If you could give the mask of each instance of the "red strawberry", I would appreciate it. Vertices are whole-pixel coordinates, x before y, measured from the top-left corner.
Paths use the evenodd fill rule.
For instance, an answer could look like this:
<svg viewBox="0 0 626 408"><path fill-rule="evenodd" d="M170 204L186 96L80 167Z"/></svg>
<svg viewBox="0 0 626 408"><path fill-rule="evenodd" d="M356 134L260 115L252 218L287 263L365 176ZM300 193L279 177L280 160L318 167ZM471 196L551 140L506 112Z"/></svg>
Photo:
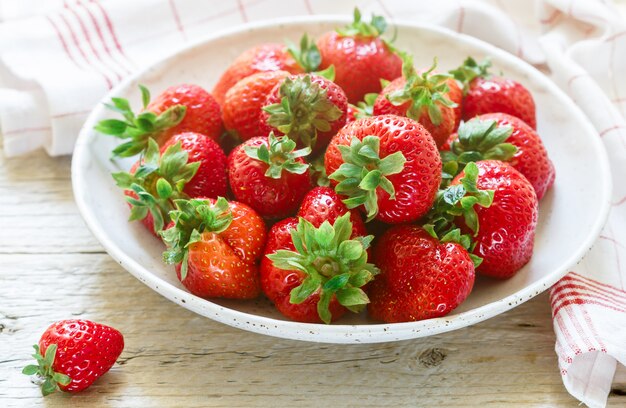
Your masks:
<svg viewBox="0 0 626 408"><path fill-rule="evenodd" d="M227 91L239 81L249 76L260 72L275 71L286 71L293 74L303 73L305 70L293 56L287 46L277 43L268 43L256 46L244 52L234 60L231 64L224 72L213 89L213 94L220 105L224 105ZM305 49L309 49L308 40Z"/></svg>
<svg viewBox="0 0 626 408"><path fill-rule="evenodd" d="M265 225L261 217L249 207L237 202L229 202L221 197L216 200L208 199L176 200L177 209L170 213L174 225L161 233L168 248L163 255L166 264L175 264L178 278L192 294L205 298L225 298L248 299L256 298L260 293L260 287L257 264L265 244L266 232Z"/></svg>
<svg viewBox="0 0 626 408"><path fill-rule="evenodd" d="M297 215L304 218L316 227L320 227L324 221L334 222L340 216L350 212L350 218L353 233L351 237L362 236L368 235L361 215L356 211L350 211L342 201L335 191L329 187L316 187L309 192L303 199Z"/></svg>
<svg viewBox="0 0 626 408"><path fill-rule="evenodd" d="M479 116L463 124L459 129L458 134L451 137L451 144L448 148L453 154L453 158L463 164L464 160L496 159L506 161L527 178L533 186L537 194L537 198L541 199L554 182L555 176L555 169L537 132L520 119L516 117L501 113L493 113Z"/></svg>
<svg viewBox="0 0 626 408"><path fill-rule="evenodd" d="M380 239L374 247L374 261L382 273L370 284L368 292L371 302L368 306L368 312L372 318L390 323L420 320L444 316L454 309L466 299L473 287L475 275L473 262L468 252L458 243L450 242L440 242L431 236L420 226L412 225L403 225L390 228Z"/></svg>
<svg viewBox="0 0 626 408"><path fill-rule="evenodd" d="M249 76L241 80L231 87L225 97L225 101L222 107L222 111L225 129L234 134L242 140L247 140L253 137L260 136L268 136L268 133L263 134L260 125L262 110L268 95L276 85L290 74L285 71L271 71L267 72L260 72Z"/></svg>
<svg viewBox="0 0 626 408"><path fill-rule="evenodd" d="M33 356L37 361L39 365L27 365L22 372L27 375L37 375L42 381L42 392L44 396L53 393L58 389L68 392L78 392L84 390L112 367L124 348L124 339L120 332L108 326L86 320L64 320L52 324L42 335L38 345L34 346L36 352Z"/></svg>
<svg viewBox="0 0 626 408"><path fill-rule="evenodd" d="M446 74L432 74L435 65L420 75L415 71L411 56L403 55L403 76L396 79L387 85L382 91L374 103L373 115L391 114L408 117L417 121L428 130L438 146L442 145L454 130L456 125L455 105L450 96L450 76Z"/></svg>
<svg viewBox="0 0 626 408"><path fill-rule="evenodd" d="M322 76L310 74L303 74L286 78L271 91L265 102L260 120L260 134L267 134L271 131L286 135L291 139L298 142L300 146L308 146L317 151L324 149L330 140L347 121L347 101L345 93L339 86Z"/></svg>
<svg viewBox="0 0 626 408"><path fill-rule="evenodd" d="M490 207L486 208L482 207L476 208L476 217L480 227L474 237L475 245L472 253L484 259L482 263L477 267L477 271L484 275L503 279L511 277L530 260L533 251L534 237L538 214L538 205L536 193L528 180L520 173L507 163L495 160L477 161L478 172L476 186L482 190L494 190L493 201ZM468 167L453 180L452 185L459 185ZM461 227L467 228L461 220Z"/></svg>
<svg viewBox="0 0 626 408"><path fill-rule="evenodd" d="M169 87L149 104L146 108L147 111L160 115L172 107L181 105L186 107L185 114L181 122L175 126L165 130L158 136L157 141L160 145L164 144L173 136L181 133L188 132L201 133L216 141L221 137L223 127L220 106L212 95L200 86L191 84L182 84Z"/></svg>
<svg viewBox="0 0 626 408"><path fill-rule="evenodd" d="M269 137L258 137L250 139L235 148L230 154L228 160L230 186L235 198L240 202L247 204L263 217L270 218L284 218L295 213L306 193L312 188L310 177L309 165L302 158L310 153L310 147L295 151L296 143L285 136L277 138L271 132Z"/></svg>
<svg viewBox="0 0 626 408"><path fill-rule="evenodd" d="M381 90L380 79L393 80L401 75L402 60L393 52L391 47L380 37L385 30L387 25L383 17L379 16L373 16L369 24L362 21L359 9L354 10L354 23L336 32L329 32L323 35L318 39L317 44L322 59L321 68L324 69L334 65L335 69L335 81L345 92L349 101L354 104L363 99L367 93L377 92Z"/></svg>
<svg viewBox="0 0 626 408"><path fill-rule="evenodd" d="M325 155L325 163L326 171L340 196L348 197L343 201L349 208L364 207L369 220L375 218L388 223L399 223L415 221L425 214L433 204L441 179L441 160L434 141L426 129L418 123L408 118L391 115L385 115L359 119L346 125L331 141Z"/></svg>
<svg viewBox="0 0 626 408"><path fill-rule="evenodd" d="M378 271L374 265L367 262L367 251L373 236L350 238L354 234L349 212L333 220L326 220L317 228L303 217L286 219L274 225L270 231L261 266L261 284L264 292L282 314L293 320L312 323L321 322L329 323L338 319L348 310L355 312L363 310L369 299L361 287L369 282Z"/></svg>
<svg viewBox="0 0 626 408"><path fill-rule="evenodd" d="M140 220L155 235L170 221L169 212L175 208L174 200L184 198L207 197L214 198L225 195L227 191L226 156L217 143L203 134L187 132L174 136L162 147L159 154L157 143L152 140L141 163L136 163L129 172L120 172L112 174L118 186L124 189L131 208L130 220Z"/></svg>
<svg viewBox="0 0 626 408"><path fill-rule="evenodd" d="M456 80L452 78L447 79L448 90L447 96L450 101L456 105L454 108L455 116L455 121L454 132L458 129L462 116L463 91Z"/></svg>
<svg viewBox="0 0 626 408"><path fill-rule="evenodd" d="M490 75L488 69L491 65L488 60L479 65L473 58L469 57L460 67L450 72L464 85L464 96L462 106L463 119L468 120L478 115L497 112L511 115L521 119L531 127L536 129L535 103L531 93L522 85L514 80Z"/></svg>

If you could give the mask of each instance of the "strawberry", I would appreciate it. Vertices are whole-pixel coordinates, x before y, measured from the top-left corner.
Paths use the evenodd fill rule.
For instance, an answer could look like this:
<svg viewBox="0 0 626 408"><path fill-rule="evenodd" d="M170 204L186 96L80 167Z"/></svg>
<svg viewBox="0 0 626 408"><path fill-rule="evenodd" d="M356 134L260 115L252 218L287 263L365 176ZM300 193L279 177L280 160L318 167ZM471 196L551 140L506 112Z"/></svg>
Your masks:
<svg viewBox="0 0 626 408"><path fill-rule="evenodd" d="M463 91L456 80L452 78L449 78L446 83L448 86L448 91L447 96L450 101L455 104L454 108L455 120L454 132L458 129L462 116Z"/></svg>
<svg viewBox="0 0 626 408"><path fill-rule="evenodd" d="M441 160L433 139L423 126L409 118L392 115L384 115L359 119L346 125L331 141L325 155L326 172L339 195L347 197L344 201L348 208L364 207L368 220L375 218L387 223L401 223L415 221L425 214L433 204L441 179Z"/></svg>
<svg viewBox="0 0 626 408"><path fill-rule="evenodd" d="M122 334L114 328L87 320L65 320L54 323L48 327L41 337L38 345L33 346L35 350L33 356L37 361L38 365L27 365L22 372L27 375L37 375L42 382L41 386L44 397L58 390L74 393L81 391L88 387L111 368L123 350L124 346L124 340Z"/></svg>
<svg viewBox="0 0 626 408"><path fill-rule="evenodd" d="M364 96L364 100L357 103L358 105L348 104L347 117L347 122L351 122L364 117L368 117L373 115L373 107L378 95L377 93L369 93Z"/></svg>
<svg viewBox="0 0 626 408"><path fill-rule="evenodd" d="M127 100L122 98L112 98L112 104L105 105L110 109L122 114L125 120L110 119L102 120L94 128L101 133L114 136L127 141L117 146L113 151L113 156L130 157L143 153L147 149L149 139L153 138L162 146L174 135L185 132L201 133L214 140L218 140L222 133L222 123L220 107L211 95L205 90L197 85L187 84L182 84L168 88L154 100L150 103L150 94L147 88L140 85L144 111L137 115L133 113Z"/></svg>
<svg viewBox="0 0 626 408"><path fill-rule="evenodd" d="M534 100L529 90L519 83L510 79L491 75L487 69L492 65L488 60L480 64L469 56L461 66L450 73L463 85L464 95L462 105L462 112L463 120L468 120L478 115L489 113L505 113L517 117L536 130L536 117Z"/></svg>
<svg viewBox="0 0 626 408"><path fill-rule="evenodd" d="M175 264L177 276L184 286L194 295L205 298L225 298L248 299L256 298L260 293L260 287L257 264L265 244L266 232L265 225L262 219L256 212L246 205L219 197L218 199L204 199L176 200L176 210L170 212L172 226L161 232L162 237L168 248L162 256L166 264Z"/></svg>
<svg viewBox="0 0 626 408"><path fill-rule="evenodd" d="M530 182L519 172L509 164L495 160L486 160L475 163L478 171L476 182L477 188L483 190L493 190L493 202L488 208L478 207L475 211L479 229L475 229L473 254L484 259L477 270L480 274L502 279L510 278L530 260L533 251L534 237L538 214L538 203L536 194ZM465 177L466 168L452 182L452 186L462 184L461 180ZM462 228L467 230L467 219L456 221Z"/></svg>
<svg viewBox="0 0 626 408"><path fill-rule="evenodd" d="M174 136L159 151L155 141L151 140L143 160L135 164L130 172L120 172L112 174L118 186L124 189L131 208L130 220L141 220L151 232L157 233L170 221L169 212L175 208L174 200L184 198L206 197L213 198L225 195L227 191L226 156L217 143L203 134L187 132Z"/></svg>
<svg viewBox="0 0 626 408"><path fill-rule="evenodd" d="M378 269L372 264L367 262L368 255L367 250L374 236L354 236L350 213L347 212L334 220L325 220L318 228L303 217L285 219L274 225L270 231L261 266L261 284L264 292L282 314L293 320L304 322L320 322L329 323L338 319L348 310L355 312L362 311L369 300L362 287L378 273Z"/></svg>
<svg viewBox="0 0 626 408"><path fill-rule="evenodd" d="M379 16L373 16L369 24L361 20L361 15L358 9L354 9L354 23L334 32L327 32L318 39L317 44L322 60L320 68L324 69L334 65L336 74L335 81L345 92L349 101L354 104L363 99L366 94L380 92L381 88L380 79L393 80L401 75L402 61L394 52L391 46L380 37L388 26L383 17Z"/></svg>
<svg viewBox="0 0 626 408"><path fill-rule="evenodd" d="M450 75L433 73L436 63L428 70L419 75L415 70L411 56L404 54L403 59L402 76L389 83L382 91L375 101L373 111L374 115L392 114L408 117L417 121L428 130L438 146L442 145L454 130L456 124L455 109L456 105L450 98Z"/></svg>
<svg viewBox="0 0 626 408"><path fill-rule="evenodd" d="M260 134L267 134L271 131L286 135L291 139L297 141L299 145L311 147L314 151L319 151L326 147L329 141L346 122L347 118L347 100L344 91L337 85L331 81L321 76L312 74L302 74L302 75L287 77L270 92L264 105L260 120Z"/></svg>
<svg viewBox="0 0 626 408"><path fill-rule="evenodd" d="M276 138L272 132L268 137L256 137L248 140L234 149L230 154L228 160L229 181L233 194L238 201L248 205L264 218L284 218L295 213L303 198L312 187L310 179L309 165L302 158L310 153L310 147L294 151L296 143L287 137Z"/></svg>
<svg viewBox="0 0 626 408"><path fill-rule="evenodd" d="M494 113L481 115L461 125L457 134L451 135L451 144L449 148L452 154L444 155L444 161L451 158L458 161L462 165L468 160L496 159L506 161L527 178L534 187L538 199L542 198L547 190L554 183L555 175L555 169L537 132L519 118L504 113Z"/></svg>
<svg viewBox="0 0 626 408"><path fill-rule="evenodd" d="M441 242L427 233L424 229L416 225L400 225L392 227L385 232L374 247L374 262L379 267L381 272L369 286L368 294L371 302L368 306L368 312L372 318L390 323L420 320L444 316L454 309L466 299L473 287L475 276L474 264L468 253L460 244L453 242Z"/></svg>
<svg viewBox="0 0 626 408"><path fill-rule="evenodd" d="M262 109L269 94L275 86L281 82L290 74L285 71L280 70L276 71L260 72L249 76L241 80L231 87L226 94L224 103L222 107L224 126L230 133L244 141L257 136L268 136L269 132L263 134L260 128Z"/></svg>
<svg viewBox="0 0 626 408"><path fill-rule="evenodd" d="M292 74L298 74L317 70L320 64L320 54L315 43L309 40L306 34L301 38L300 49L289 42L287 46L276 43L268 43L259 45L247 50L234 60L222 75L213 89L213 95L222 106L225 102L227 91L242 79L259 72L276 71L285 71Z"/></svg>
<svg viewBox="0 0 626 408"><path fill-rule="evenodd" d="M361 215L358 212L349 210L334 190L329 187L317 187L308 192L302 201L297 216L302 217L311 222L314 227L319 227L325 221L333 222L339 217L347 213L351 213L350 218L353 233L351 237L362 236L368 235Z"/></svg>

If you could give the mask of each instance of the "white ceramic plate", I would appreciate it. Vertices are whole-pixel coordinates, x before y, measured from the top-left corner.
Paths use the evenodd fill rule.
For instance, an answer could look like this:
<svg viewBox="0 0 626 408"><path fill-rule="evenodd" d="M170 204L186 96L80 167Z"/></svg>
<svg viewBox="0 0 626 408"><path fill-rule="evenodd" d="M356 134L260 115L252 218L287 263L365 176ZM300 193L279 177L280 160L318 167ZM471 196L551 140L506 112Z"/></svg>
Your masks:
<svg viewBox="0 0 626 408"><path fill-rule="evenodd" d="M596 131L572 101L540 72L512 55L478 40L440 28L398 22L397 46L414 54L417 67L429 67L434 56L438 57L441 70L458 66L468 54L480 59L490 55L496 69L527 86L536 99L538 130L556 167L556 183L542 201L533 259L513 279L502 282L479 278L471 295L459 308L446 317L400 324L381 324L367 320L366 314L349 316L337 324L303 324L285 320L266 299L251 302L209 301L188 293L176 278L173 268L161 262L162 244L138 223L127 223L128 211L121 192L110 177L111 172L130 168L131 161L109 161L109 153L116 142L114 138L100 135L91 130L100 119L113 116L101 105L96 107L84 125L76 145L72 165L73 188L78 206L88 226L110 255L139 280L170 300L199 314L232 326L273 336L318 342L341 343L368 343L392 341L427 336L468 326L504 312L546 290L567 272L590 248L598 235L608 213L610 193L610 176L605 152ZM145 84L156 94L172 84L192 81L210 90L221 73L237 55L249 47L268 41L298 40L304 31L315 36L346 23L344 18L318 16L285 20L244 26L210 37L167 58L123 82L103 98L104 103L114 96L129 98L134 106L141 106L137 83Z"/></svg>

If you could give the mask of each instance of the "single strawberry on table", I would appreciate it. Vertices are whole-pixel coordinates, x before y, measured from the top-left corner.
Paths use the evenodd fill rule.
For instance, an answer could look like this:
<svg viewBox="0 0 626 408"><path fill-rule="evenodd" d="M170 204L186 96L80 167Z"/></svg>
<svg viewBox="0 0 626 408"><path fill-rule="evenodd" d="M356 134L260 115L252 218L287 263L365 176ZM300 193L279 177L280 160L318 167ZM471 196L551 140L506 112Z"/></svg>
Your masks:
<svg viewBox="0 0 626 408"><path fill-rule="evenodd" d="M228 171L231 190L236 200L250 206L260 215L267 218L283 218L295 214L303 198L312 187L309 166L303 158L311 153L311 149L307 147L299 150L294 150L297 143L285 136L278 138L272 132L268 137L258 137L250 139L235 148L228 157Z"/></svg>
<svg viewBox="0 0 626 408"><path fill-rule="evenodd" d="M480 190L493 190L493 203L487 208L481 207L475 208L476 220L480 227L473 237L474 243L473 254L483 259L477 270L482 275L503 279L510 278L530 260L533 252L535 231L537 223L538 211L538 203L537 196L530 182L519 172L509 164L498 160L487 160L476 162L478 171L476 185ZM452 181L452 186L460 184L465 175L467 168ZM464 230L468 230L467 221L457 218L456 223Z"/></svg>
<svg viewBox="0 0 626 408"><path fill-rule="evenodd" d="M226 156L215 141L202 134L187 132L172 137L160 150L153 139L149 141L148 148L140 162L137 162L129 172L117 172L112 175L118 186L124 189L131 209L130 220L141 220L148 230L155 234L170 222L169 212L175 208L174 200L184 198L206 197L213 198L225 195L227 191Z"/></svg>
<svg viewBox="0 0 626 408"><path fill-rule="evenodd" d="M48 327L42 335L38 344L34 346L36 352L33 356L37 361L37 365L27 365L22 372L27 375L37 375L41 383L42 392L44 396L59 390L73 393L81 391L88 387L111 368L123 350L124 346L124 340L122 334L114 328L87 320L72 319L57 322Z"/></svg>
<svg viewBox="0 0 626 408"><path fill-rule="evenodd" d="M367 93L378 93L381 89L380 79L393 80L401 75L402 61L386 41L381 38L388 25L382 16L373 16L370 23L363 22L359 10L355 9L353 23L337 31L327 32L316 41L322 60L320 68L325 69L334 64L335 70L335 82L344 90L350 103L354 104L363 99Z"/></svg>
<svg viewBox="0 0 626 408"><path fill-rule="evenodd" d="M321 60L320 54L314 42L305 34L301 39L299 47L293 44L267 43L253 47L240 54L222 74L212 91L215 98L222 106L225 102L227 91L239 81L249 76L260 72L277 71L286 71L292 74L296 74L315 71L319 68Z"/></svg>
<svg viewBox="0 0 626 408"><path fill-rule="evenodd" d="M303 74L287 77L274 87L264 104L260 118L259 128L261 136L273 131L280 135L286 135L303 147L310 147L315 151L321 151L327 146L329 141L346 122L348 105L345 93L337 84L322 76L313 74Z"/></svg>
<svg viewBox="0 0 626 408"><path fill-rule="evenodd" d="M403 53L402 76L389 83L381 92L374 103L373 114L378 115L391 114L408 117L415 120L421 124L428 130L438 146L442 145L454 130L457 123L455 110L457 105L450 97L458 98L458 92L449 92L459 88L449 74L434 73L436 62L426 71L419 73L414 68L412 56Z"/></svg>
<svg viewBox="0 0 626 408"><path fill-rule="evenodd" d="M409 118L392 115L383 115L359 119L346 125L333 137L325 154L325 167L332 184L339 195L345 197L344 202L348 208L363 207L369 220L376 218L387 223L401 223L415 221L428 212L433 203L441 181L441 160L434 141L427 130L420 124Z"/></svg>
<svg viewBox="0 0 626 408"><path fill-rule="evenodd" d="M442 153L444 161L455 160L462 166L469 161L492 159L506 161L527 178L533 186L539 201L553 184L555 179L555 170L541 139L536 131L519 118L503 113L491 113L478 116L459 127L458 134L453 134L450 138L450 143L443 147L450 151Z"/></svg>
<svg viewBox="0 0 626 408"><path fill-rule="evenodd" d="M282 314L293 320L312 323L319 322L329 323L338 319L348 310L355 312L363 310L369 300L362 288L379 272L376 266L367 262L369 246L374 236L354 236L350 213L346 212L332 221L326 220L317 228L304 217L288 218L274 225L270 231L261 266L261 281L264 292Z"/></svg>
<svg viewBox="0 0 626 408"><path fill-rule="evenodd" d="M463 120L468 120L478 115L489 113L504 113L517 117L536 130L536 122L535 103L532 95L528 89L518 82L511 79L493 75L488 72L491 65L489 60L479 63L469 56L461 66L449 72L463 85L463 93L462 112Z"/></svg>
<svg viewBox="0 0 626 408"><path fill-rule="evenodd" d="M263 134L264 130L260 129L262 113L262 108L265 104L268 95L276 85L282 82L290 74L285 71L280 70L274 71L260 72L249 76L241 80L231 87L226 94L224 102L222 106L222 112L225 129L234 136L243 141L259 136L268 136L269 132Z"/></svg>
<svg viewBox="0 0 626 408"><path fill-rule="evenodd" d="M168 88L150 103L150 94L147 88L140 85L144 110L136 116L131 109L129 102L122 98L112 98L111 104L107 104L108 108L123 115L124 120L108 119L100 121L95 128L99 132L117 137L126 141L113 149L113 156L128 157L138 155L145 151L150 138L154 138L161 147L173 136L185 132L194 132L203 134L214 140L218 140L222 133L223 126L220 107L212 96L205 90L199 86L191 84L180 84Z"/></svg>
<svg viewBox="0 0 626 408"><path fill-rule="evenodd" d="M220 197L216 199L175 200L176 210L169 212L172 222L161 234L168 248L163 254L164 263L175 265L178 278L191 293L197 296L207 298L217 298L252 299L260 295L260 287L257 263L262 253L266 237L266 228L262 218L247 205Z"/></svg>

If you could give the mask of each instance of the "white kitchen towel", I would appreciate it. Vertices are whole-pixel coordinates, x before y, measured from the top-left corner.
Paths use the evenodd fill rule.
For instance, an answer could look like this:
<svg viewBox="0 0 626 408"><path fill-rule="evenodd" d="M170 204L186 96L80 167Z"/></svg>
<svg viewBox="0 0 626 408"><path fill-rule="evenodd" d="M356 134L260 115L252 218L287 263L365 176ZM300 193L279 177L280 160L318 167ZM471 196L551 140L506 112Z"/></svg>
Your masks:
<svg viewBox="0 0 626 408"><path fill-rule="evenodd" d="M557 356L564 383L570 393L591 407L605 405L617 362L626 363L626 270L626 187L626 122L626 24L610 0L494 0L486 1L432 0L232 0L0 0L0 133L3 137L5 155L12 156L43 147L52 155L69 154L83 120L102 95L125 76L188 43L219 30L250 21L305 14L349 14L356 5L365 13L374 12L390 18L434 23L490 42L549 72L553 80L567 92L594 124L608 151L614 182L613 202L608 222L595 246L580 264L551 290Z"/></svg>

